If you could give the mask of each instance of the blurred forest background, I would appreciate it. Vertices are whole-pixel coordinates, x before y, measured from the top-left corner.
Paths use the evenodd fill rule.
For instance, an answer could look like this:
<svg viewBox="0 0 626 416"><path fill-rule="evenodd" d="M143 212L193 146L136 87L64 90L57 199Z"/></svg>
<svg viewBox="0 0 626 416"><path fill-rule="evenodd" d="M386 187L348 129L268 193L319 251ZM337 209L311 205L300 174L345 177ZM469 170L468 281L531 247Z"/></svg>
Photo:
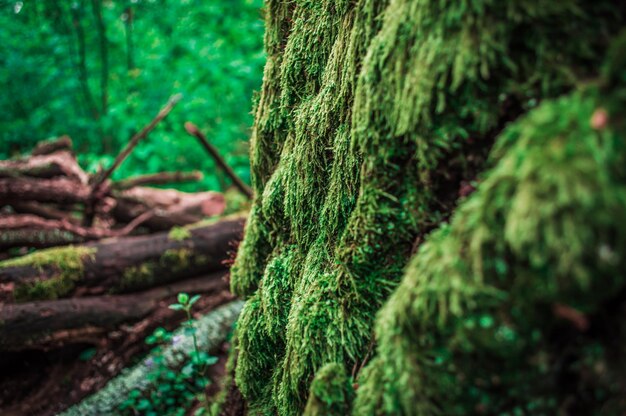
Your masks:
<svg viewBox="0 0 626 416"><path fill-rule="evenodd" d="M5 88L0 97L0 160L27 152L40 140L65 134L72 137L81 165L91 173L101 165L107 167L132 134L149 122L172 94L183 93L183 99L174 110L134 152L115 173L115 179L167 170L203 170L204 181L178 186L183 190L222 190L226 181L194 138L186 134L182 126L186 120L192 121L203 130L240 177L249 182L248 139L252 116L250 112L253 92L260 87L265 57L262 50L263 24L260 8L263 0L206 1L200 0L0 0L0 83Z"/></svg>

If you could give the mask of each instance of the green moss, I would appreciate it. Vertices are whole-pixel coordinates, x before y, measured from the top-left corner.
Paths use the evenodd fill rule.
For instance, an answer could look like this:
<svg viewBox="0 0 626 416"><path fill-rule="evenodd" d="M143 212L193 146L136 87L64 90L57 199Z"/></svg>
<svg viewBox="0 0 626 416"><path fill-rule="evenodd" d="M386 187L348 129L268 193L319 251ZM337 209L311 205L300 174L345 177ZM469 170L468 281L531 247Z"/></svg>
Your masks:
<svg viewBox="0 0 626 416"><path fill-rule="evenodd" d="M158 263L150 261L148 261L139 265L126 268L123 273L118 287L112 289L112 293L121 292L125 290L145 287L149 287L155 280L155 271L158 267Z"/></svg>
<svg viewBox="0 0 626 416"><path fill-rule="evenodd" d="M503 127L544 99L553 98L573 89L582 80L596 77L609 40L623 21L610 0L589 3L572 0L549 3L533 0L502 3L490 1L465 2L396 0L326 1L297 0L293 2L267 1L265 46L268 56L261 95L257 104L251 147L252 180L256 195L231 275L231 289L248 300L238 326L239 351L235 379L253 414L300 414L306 406L311 382L324 363L342 363L347 370L362 360L370 343L375 314L399 283L415 245L453 211L460 181L473 179L484 167L484 156Z"/></svg>
<svg viewBox="0 0 626 416"><path fill-rule="evenodd" d="M307 416L344 416L349 414L354 392L349 378L346 374L343 365L339 363L331 363L323 366L317 373L311 385L309 397L304 413Z"/></svg>
<svg viewBox="0 0 626 416"><path fill-rule="evenodd" d="M87 259L92 260L96 252L96 248L67 246L66 247L41 250L25 256L0 262L0 268L23 267L32 267L40 271L53 272L52 278L15 285L14 295L17 301L53 299L69 294L75 288L75 282L83 278L84 263Z"/></svg>
<svg viewBox="0 0 626 416"><path fill-rule="evenodd" d="M191 238L191 233L188 229L181 227L173 227L168 234L168 238L173 241L182 241Z"/></svg>
<svg viewBox="0 0 626 416"><path fill-rule="evenodd" d="M445 225L431 235L408 266L401 284L379 313L376 326L377 356L362 374L353 415L465 415L469 409L480 409L483 414L553 414L575 410L594 415L602 408L611 408L610 397L617 397L626 385L621 368L609 365L610 356L604 352L617 337L626 335L617 317L609 324L614 330L608 340L599 334L572 331L573 325L554 312L553 305L567 305L591 317L602 312L607 302L626 287L626 151L624 144L626 129L616 123L594 131L591 121L594 113L606 103L594 89L552 101L548 100L502 134L493 153L495 166L485 175L476 192L460 206L449 225ZM608 117L614 118L626 109L625 101ZM562 377L568 377L568 387L562 385Z"/></svg>
<svg viewBox="0 0 626 416"><path fill-rule="evenodd" d="M199 263L198 259L195 255L193 250L189 248L180 248L178 249L170 249L165 251L160 258L159 262L161 266L175 273L178 273L187 269L191 266Z"/></svg>

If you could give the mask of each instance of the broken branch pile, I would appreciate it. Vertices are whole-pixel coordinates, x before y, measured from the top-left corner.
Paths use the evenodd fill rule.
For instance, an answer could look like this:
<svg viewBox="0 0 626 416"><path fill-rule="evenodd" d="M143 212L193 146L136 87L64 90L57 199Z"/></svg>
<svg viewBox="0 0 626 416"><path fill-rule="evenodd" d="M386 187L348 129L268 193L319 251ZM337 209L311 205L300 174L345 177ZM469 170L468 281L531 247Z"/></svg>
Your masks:
<svg viewBox="0 0 626 416"><path fill-rule="evenodd" d="M227 293L226 262L243 232L244 217L238 216L202 224L204 219L222 214L226 206L222 193L212 192L185 193L172 189L153 188L148 186L202 180L201 172L162 172L113 182L109 179L111 170L90 176L79 165L68 136L56 140L39 143L30 156L21 159L0 161L0 257L0 300L0 351L40 348L83 340L82 334L106 333L125 323L137 322L153 312L169 297L180 291L210 294ZM116 160L118 165L133 148L127 146ZM27 254L26 249L41 249Z"/></svg>

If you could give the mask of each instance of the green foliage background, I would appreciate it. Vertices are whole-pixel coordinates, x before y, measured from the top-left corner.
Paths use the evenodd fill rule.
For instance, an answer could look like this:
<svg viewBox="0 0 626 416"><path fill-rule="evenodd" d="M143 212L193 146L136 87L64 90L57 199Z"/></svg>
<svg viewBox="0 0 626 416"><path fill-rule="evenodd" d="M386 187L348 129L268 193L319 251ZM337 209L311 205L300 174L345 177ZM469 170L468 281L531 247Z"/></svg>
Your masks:
<svg viewBox="0 0 626 416"><path fill-rule="evenodd" d="M194 139L184 132L183 123L189 119L202 129L243 179L249 181L247 140L252 119L250 112L252 92L260 86L265 58L262 48L263 26L260 9L263 0L206 1L202 0L0 0L0 84L4 87L0 99L0 157L4 158L29 151L37 142L48 137L68 134L73 138L82 166L93 172L100 163L107 166L132 134L149 122L172 94L180 92L184 97L175 109L133 153L115 174L117 178L166 170L202 170L206 176L202 183L183 185L183 189L221 189L225 184L210 159ZM102 108L102 60L96 10L100 7L106 34L108 106ZM84 42L88 94L81 82L81 38ZM133 23L129 32L129 14ZM133 44L129 47L128 34Z"/></svg>

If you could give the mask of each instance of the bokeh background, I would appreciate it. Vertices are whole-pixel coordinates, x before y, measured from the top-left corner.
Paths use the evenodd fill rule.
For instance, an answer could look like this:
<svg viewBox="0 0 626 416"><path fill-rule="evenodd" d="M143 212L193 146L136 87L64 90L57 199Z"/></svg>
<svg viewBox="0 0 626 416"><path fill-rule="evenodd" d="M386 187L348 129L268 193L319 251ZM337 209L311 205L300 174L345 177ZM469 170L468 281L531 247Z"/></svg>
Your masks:
<svg viewBox="0 0 626 416"><path fill-rule="evenodd" d="M260 87L265 57L262 48L263 28L261 0L0 0L0 85L4 86L0 99L0 158L13 157L27 152L40 140L65 134L72 138L82 166L91 173L101 165L107 167L132 134L147 124L174 93L183 93L183 99L172 112L133 152L114 175L114 179L169 170L200 170L206 175L202 182L177 186L184 190L223 190L229 184L194 138L186 134L182 125L188 120L198 125L240 176L249 183L248 141L252 119L251 111L254 92Z"/></svg>

